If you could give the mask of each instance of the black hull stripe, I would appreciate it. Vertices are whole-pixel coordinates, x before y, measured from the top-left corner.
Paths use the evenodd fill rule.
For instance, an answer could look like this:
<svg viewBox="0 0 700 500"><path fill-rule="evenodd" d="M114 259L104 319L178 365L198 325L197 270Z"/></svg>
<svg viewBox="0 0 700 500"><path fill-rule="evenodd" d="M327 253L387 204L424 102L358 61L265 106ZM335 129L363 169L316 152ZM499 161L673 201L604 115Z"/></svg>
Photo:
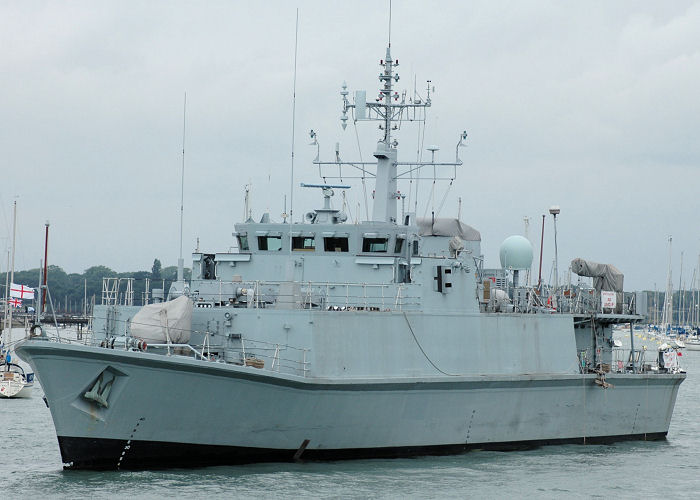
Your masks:
<svg viewBox="0 0 700 500"><path fill-rule="evenodd" d="M273 449L149 441L130 441L114 439L99 439L59 436L58 441L65 468L70 469L112 470L117 469L133 470L200 467L220 465L233 465L266 462L293 462L297 449ZM509 451L530 449L546 445L569 444L602 444L630 440L662 440L666 438L666 431L646 434L570 438L496 443L476 443L421 446L345 449L306 449L300 459L307 461L410 457L432 455L445 455L458 454L473 450Z"/></svg>

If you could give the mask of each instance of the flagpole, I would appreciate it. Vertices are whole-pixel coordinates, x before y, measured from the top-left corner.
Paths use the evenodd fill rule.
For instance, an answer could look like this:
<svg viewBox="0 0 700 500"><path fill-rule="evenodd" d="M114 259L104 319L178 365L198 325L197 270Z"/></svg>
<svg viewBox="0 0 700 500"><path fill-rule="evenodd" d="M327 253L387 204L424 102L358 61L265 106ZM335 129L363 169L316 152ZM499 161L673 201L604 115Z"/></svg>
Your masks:
<svg viewBox="0 0 700 500"><path fill-rule="evenodd" d="M16 222L17 204L15 199L13 206L13 224L12 247L11 255L10 278L10 283L14 283L15 248ZM11 307L9 311L9 322L8 339L11 339L12 322L12 318L13 308ZM9 345L10 340L8 340ZM7 309L7 302L6 307Z"/></svg>

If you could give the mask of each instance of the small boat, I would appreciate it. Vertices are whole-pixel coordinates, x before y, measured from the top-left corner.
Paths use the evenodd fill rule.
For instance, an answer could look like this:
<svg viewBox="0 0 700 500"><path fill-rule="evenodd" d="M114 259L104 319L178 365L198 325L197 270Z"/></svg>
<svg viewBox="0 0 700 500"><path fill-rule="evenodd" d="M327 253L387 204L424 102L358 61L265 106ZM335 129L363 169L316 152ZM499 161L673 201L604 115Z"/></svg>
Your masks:
<svg viewBox="0 0 700 500"><path fill-rule="evenodd" d="M31 397L32 389L34 382L34 373L26 373L24 369L18 364L11 362L11 357L8 353L7 357L3 357L2 365L0 363L0 397L5 398L26 398Z"/></svg>
<svg viewBox="0 0 700 500"><path fill-rule="evenodd" d="M689 350L700 350L700 339L696 336L691 336L686 339L684 343L686 348Z"/></svg>
<svg viewBox="0 0 700 500"><path fill-rule="evenodd" d="M9 275L9 290L6 284L4 324L0 331L0 398L24 398L31 397L34 378L34 373L25 373L24 367L12 362L12 356L11 351L14 345L12 340L13 308L21 305L21 299L34 299L34 292L32 288L14 284L14 277L15 241L16 232L17 204L15 200L13 207L12 257Z"/></svg>

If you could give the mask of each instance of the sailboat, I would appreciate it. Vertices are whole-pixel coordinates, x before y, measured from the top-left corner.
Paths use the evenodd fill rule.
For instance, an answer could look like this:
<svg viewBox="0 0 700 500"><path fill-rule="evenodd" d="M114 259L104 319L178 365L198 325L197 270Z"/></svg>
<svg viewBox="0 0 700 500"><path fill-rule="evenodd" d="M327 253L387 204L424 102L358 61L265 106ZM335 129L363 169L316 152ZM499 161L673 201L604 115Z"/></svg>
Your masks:
<svg viewBox="0 0 700 500"><path fill-rule="evenodd" d="M34 373L26 373L24 369L18 364L11 362L12 358L9 351L0 364L0 397L5 398L24 398L31 397L34 380Z"/></svg>
<svg viewBox="0 0 700 500"><path fill-rule="evenodd" d="M12 355L10 351L12 344L12 316L14 305L9 305L14 299L7 300L13 293L16 286L14 282L14 270L16 223L16 214L17 208L15 200L13 207L13 231L9 286L10 294L6 285L5 310L5 321L0 342L0 397L7 398L31 397L34 378L34 373L28 373L18 364L12 362ZM29 289L20 285L21 294L30 293Z"/></svg>

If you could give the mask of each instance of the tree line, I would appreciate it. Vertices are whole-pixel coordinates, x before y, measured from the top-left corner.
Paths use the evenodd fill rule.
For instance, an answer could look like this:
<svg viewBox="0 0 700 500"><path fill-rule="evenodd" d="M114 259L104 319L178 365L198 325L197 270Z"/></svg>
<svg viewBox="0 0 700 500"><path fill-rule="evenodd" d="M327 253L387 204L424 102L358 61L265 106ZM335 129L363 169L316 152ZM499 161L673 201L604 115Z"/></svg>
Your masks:
<svg viewBox="0 0 700 500"><path fill-rule="evenodd" d="M151 271L136 271L119 273L103 265L90 267L82 273L66 273L60 266L52 265L48 266L47 277L47 282L50 298L56 313L82 314L86 295L88 312L92 303L100 304L102 299L102 289L103 278L133 278L134 305L142 305L145 301L146 289L148 285L148 297L152 300L152 289L157 288L164 288L166 297L170 286L177 278L177 266L162 267L160 260L155 258ZM36 268L14 272L14 283L28 286L39 289L41 270ZM183 275L186 280L190 280L191 270L186 268ZM23 305L33 306L32 301L24 301ZM2 282L3 298L5 283L3 278ZM124 292L125 285L121 285L120 293ZM47 310L50 308L47 297Z"/></svg>

